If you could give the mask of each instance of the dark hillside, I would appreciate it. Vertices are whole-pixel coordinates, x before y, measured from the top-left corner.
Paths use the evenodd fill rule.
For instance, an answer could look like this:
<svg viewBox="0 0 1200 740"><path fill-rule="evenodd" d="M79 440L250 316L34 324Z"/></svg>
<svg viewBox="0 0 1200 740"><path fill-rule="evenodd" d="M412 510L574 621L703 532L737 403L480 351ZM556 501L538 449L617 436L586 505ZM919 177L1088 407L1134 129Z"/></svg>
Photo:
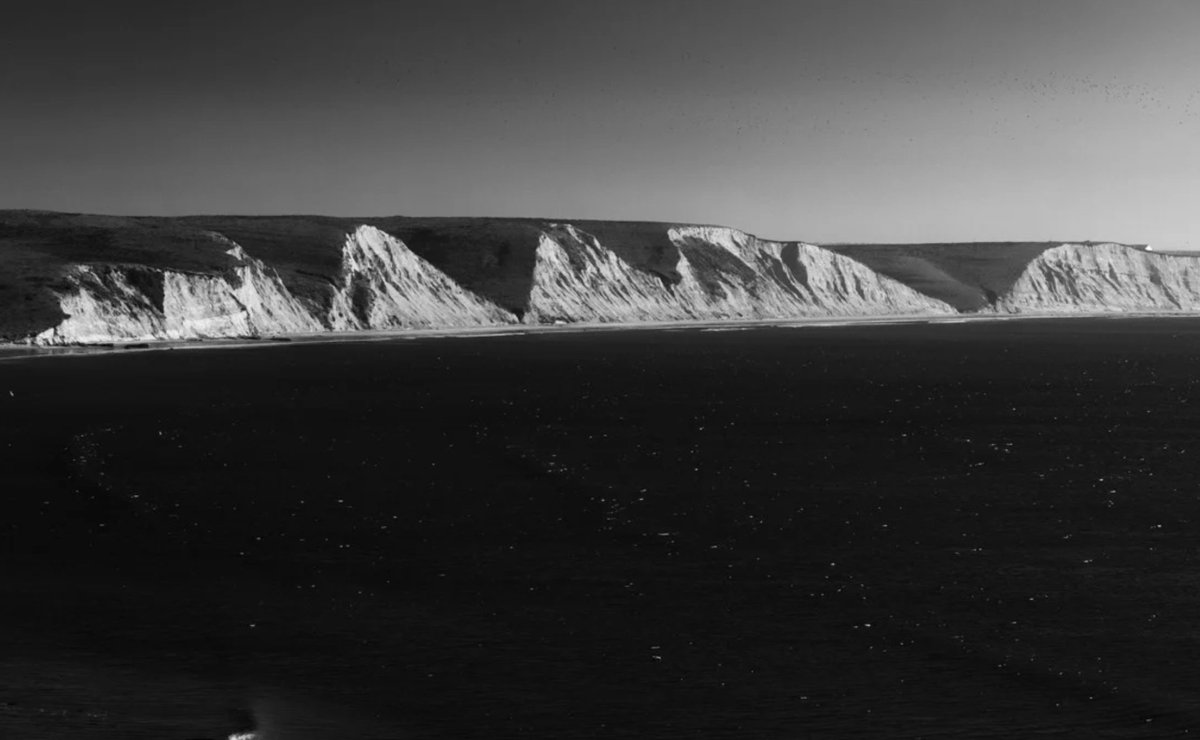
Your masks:
<svg viewBox="0 0 1200 740"><path fill-rule="evenodd" d="M890 244L850 244L828 245L827 248L854 259L931 297L944 301L961 311L978 310L988 305L1009 289L1030 262L1047 249L1057 246L1063 242L978 242L970 243Z"/></svg>

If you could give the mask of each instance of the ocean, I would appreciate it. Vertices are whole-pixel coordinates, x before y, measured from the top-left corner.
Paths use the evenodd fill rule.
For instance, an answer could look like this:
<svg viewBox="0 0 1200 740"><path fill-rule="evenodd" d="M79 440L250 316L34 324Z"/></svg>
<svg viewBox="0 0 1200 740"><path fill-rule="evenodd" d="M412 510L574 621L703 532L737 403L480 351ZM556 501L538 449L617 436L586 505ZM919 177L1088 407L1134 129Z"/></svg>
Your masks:
<svg viewBox="0 0 1200 740"><path fill-rule="evenodd" d="M262 738L1163 738L1200 731L1200 318L1039 320L556 333L152 351L0 360L0 542L0 738L201 739L252 731Z"/></svg>

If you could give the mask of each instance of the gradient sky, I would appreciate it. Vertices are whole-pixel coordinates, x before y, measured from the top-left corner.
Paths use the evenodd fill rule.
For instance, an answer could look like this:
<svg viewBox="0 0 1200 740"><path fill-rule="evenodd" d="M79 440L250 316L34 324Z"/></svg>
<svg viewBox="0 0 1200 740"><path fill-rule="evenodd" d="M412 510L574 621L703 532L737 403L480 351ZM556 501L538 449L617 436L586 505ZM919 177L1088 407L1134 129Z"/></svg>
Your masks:
<svg viewBox="0 0 1200 740"><path fill-rule="evenodd" d="M0 13L0 206L125 214L314 213L337 215L481 215L664 220L728 224L772 238L818 241L959 241L1013 239L1109 239L1200 249L1200 2L1181 0L896 1L600 1L274 2L8 2Z"/></svg>

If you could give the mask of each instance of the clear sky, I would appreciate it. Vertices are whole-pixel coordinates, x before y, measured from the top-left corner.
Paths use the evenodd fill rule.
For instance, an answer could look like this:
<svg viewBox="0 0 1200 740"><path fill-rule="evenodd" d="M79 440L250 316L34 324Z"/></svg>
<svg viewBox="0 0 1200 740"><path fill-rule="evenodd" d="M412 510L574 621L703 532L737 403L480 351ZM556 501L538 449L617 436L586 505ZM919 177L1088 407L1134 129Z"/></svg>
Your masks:
<svg viewBox="0 0 1200 740"><path fill-rule="evenodd" d="M319 213L335 215L483 215L666 220L728 224L772 238L835 241L1110 239L1200 249L1200 3L1193 0L880 1L528 0L405 2L38 1L6 4L0 19L0 207L134 214L239 213Z"/></svg>

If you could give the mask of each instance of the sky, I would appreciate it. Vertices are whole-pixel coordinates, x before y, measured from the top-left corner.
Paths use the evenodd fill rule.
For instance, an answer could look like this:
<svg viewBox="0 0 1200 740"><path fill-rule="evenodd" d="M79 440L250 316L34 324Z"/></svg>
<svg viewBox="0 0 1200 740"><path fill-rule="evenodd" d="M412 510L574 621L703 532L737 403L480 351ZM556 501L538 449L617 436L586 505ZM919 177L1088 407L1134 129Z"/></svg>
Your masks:
<svg viewBox="0 0 1200 740"><path fill-rule="evenodd" d="M674 221L731 225L768 238L831 242L882 242L1103 239L1200 250L1200 3L1193 0L910 0L638 0L526 0L406 2L38 1L7 3L0 20L0 207L164 216L197 213L544 217Z"/></svg>

